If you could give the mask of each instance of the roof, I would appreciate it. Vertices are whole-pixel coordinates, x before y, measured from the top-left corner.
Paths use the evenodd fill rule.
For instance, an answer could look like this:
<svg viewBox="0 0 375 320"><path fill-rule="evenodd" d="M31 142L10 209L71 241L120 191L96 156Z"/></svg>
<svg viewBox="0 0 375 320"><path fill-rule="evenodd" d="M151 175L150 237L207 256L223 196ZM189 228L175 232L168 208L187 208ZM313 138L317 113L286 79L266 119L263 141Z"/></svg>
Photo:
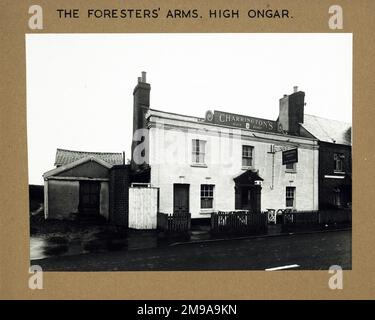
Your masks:
<svg viewBox="0 0 375 320"><path fill-rule="evenodd" d="M55 162L55 166L60 166L68 164L87 157L94 158L105 162L111 165L119 165L123 164L123 157L122 153L95 152L77 151L62 149L57 149L56 153Z"/></svg>
<svg viewBox="0 0 375 320"><path fill-rule="evenodd" d="M246 171L240 174L233 179L236 185L254 185L255 183L255 181L263 181L263 180L258 174L258 172L250 170L246 170Z"/></svg>
<svg viewBox="0 0 375 320"><path fill-rule="evenodd" d="M349 123L333 120L312 115L304 114L304 122L300 125L316 138L321 141L332 143L347 145L351 145L351 124Z"/></svg>
<svg viewBox="0 0 375 320"><path fill-rule="evenodd" d="M43 176L45 179L49 177L53 176L66 171L84 163L91 161L95 162L107 168L108 169L112 168L113 165L110 164L96 157L92 156L87 156L77 160L58 167L48 171L43 174Z"/></svg>

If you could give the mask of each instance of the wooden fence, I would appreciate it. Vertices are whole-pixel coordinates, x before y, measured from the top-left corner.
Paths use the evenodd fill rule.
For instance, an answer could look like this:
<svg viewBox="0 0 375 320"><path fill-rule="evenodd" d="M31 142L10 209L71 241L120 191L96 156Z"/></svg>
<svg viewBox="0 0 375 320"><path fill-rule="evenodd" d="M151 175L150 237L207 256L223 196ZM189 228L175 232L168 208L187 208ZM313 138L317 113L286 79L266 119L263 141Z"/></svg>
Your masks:
<svg viewBox="0 0 375 320"><path fill-rule="evenodd" d="M283 225L289 225L291 224L296 225L315 225L324 224L347 223L351 223L352 219L352 209L337 209L335 210L330 210L308 211L302 211L288 212L283 214Z"/></svg>
<svg viewBox="0 0 375 320"><path fill-rule="evenodd" d="M190 230L191 222L191 214L189 213L178 213L170 214L160 213L160 211L157 215L157 228L165 232L186 232Z"/></svg>
<svg viewBox="0 0 375 320"><path fill-rule="evenodd" d="M264 213L252 213L246 210L240 211L219 211L211 214L211 231L215 233L267 233L267 215Z"/></svg>

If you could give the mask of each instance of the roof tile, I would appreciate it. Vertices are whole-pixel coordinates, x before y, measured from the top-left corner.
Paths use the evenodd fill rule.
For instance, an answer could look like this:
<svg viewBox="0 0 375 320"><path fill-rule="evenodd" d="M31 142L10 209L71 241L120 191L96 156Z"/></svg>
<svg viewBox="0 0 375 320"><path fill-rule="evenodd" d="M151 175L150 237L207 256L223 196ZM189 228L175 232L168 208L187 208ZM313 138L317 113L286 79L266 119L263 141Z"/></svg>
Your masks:
<svg viewBox="0 0 375 320"><path fill-rule="evenodd" d="M311 115L305 114L304 117L304 124L300 124L309 132L319 140L321 141L346 145L351 145L351 124L349 123L329 119Z"/></svg>
<svg viewBox="0 0 375 320"><path fill-rule="evenodd" d="M55 166L60 166L65 165L86 157L94 157L98 159L102 160L112 165L119 165L123 164L123 158L122 153L115 153L95 152L77 151L62 149L57 149L56 153L55 162Z"/></svg>

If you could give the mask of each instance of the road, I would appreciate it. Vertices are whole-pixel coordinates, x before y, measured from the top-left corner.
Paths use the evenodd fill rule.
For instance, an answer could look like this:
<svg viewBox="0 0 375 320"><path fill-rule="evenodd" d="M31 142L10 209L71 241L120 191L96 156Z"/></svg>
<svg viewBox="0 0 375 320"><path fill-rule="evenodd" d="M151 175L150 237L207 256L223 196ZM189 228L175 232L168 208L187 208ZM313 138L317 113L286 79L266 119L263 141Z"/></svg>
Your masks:
<svg viewBox="0 0 375 320"><path fill-rule="evenodd" d="M350 230L330 232L269 237L264 237L249 239L231 240L184 244L130 251L119 251L87 254L72 256L61 256L32 261L31 264L38 264L46 271L133 271L138 270L142 271L193 270L262 270L279 267L294 270L328 270L331 265L340 265L344 270L351 269L351 260L352 252L351 247L352 234Z"/></svg>

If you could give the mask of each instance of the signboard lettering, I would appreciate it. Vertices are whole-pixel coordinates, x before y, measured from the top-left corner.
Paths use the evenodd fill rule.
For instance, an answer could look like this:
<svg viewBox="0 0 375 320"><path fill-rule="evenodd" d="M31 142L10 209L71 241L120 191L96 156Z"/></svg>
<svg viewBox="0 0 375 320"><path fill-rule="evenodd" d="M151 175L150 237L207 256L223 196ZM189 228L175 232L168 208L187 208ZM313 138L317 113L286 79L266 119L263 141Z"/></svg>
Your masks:
<svg viewBox="0 0 375 320"><path fill-rule="evenodd" d="M208 111L206 114L206 121L212 123L221 125L237 127L245 129L262 131L269 132L282 132L282 126L275 121L247 116L229 113L215 110L214 112Z"/></svg>
<svg viewBox="0 0 375 320"><path fill-rule="evenodd" d="M296 148L294 149L286 150L282 152L282 163L283 165L298 162L298 149Z"/></svg>

